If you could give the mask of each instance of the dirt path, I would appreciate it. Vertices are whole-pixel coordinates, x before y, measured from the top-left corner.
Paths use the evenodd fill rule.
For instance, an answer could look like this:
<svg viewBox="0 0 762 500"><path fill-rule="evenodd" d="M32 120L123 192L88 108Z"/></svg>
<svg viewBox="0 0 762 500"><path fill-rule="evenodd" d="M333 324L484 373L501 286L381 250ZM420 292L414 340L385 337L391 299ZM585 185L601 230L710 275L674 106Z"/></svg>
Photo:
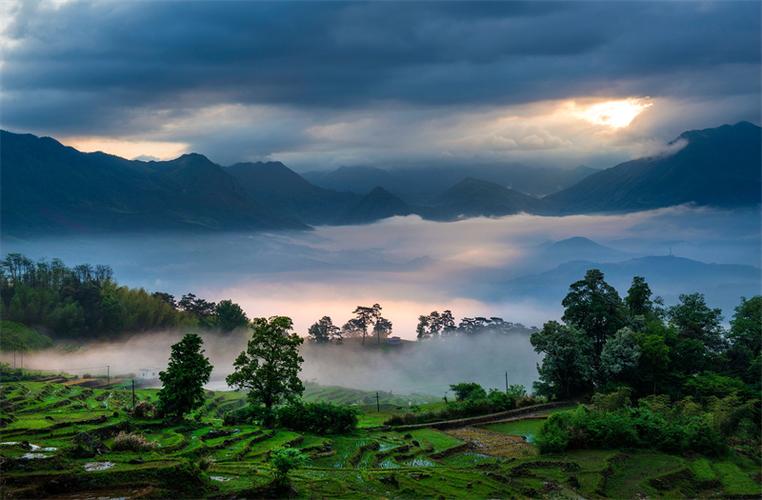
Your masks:
<svg viewBox="0 0 762 500"><path fill-rule="evenodd" d="M510 458L513 457L523 457L536 455L537 451L522 438L518 436L513 436L477 427L464 427L460 428L445 430L444 432L450 435L468 443L473 451L487 455Z"/></svg>

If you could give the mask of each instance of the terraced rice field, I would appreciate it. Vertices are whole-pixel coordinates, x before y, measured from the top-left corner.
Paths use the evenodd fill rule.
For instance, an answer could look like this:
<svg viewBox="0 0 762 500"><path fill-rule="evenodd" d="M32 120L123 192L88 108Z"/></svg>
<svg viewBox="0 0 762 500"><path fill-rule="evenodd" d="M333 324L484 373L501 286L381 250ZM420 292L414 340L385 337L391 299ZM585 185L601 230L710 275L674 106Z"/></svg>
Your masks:
<svg viewBox="0 0 762 500"><path fill-rule="evenodd" d="M132 405L131 393L121 389L85 387L68 382L15 382L3 384L0 393L2 420L0 431L1 498L176 497L259 497L272 495L273 470L268 462L270 451L282 447L299 447L309 458L307 463L290 474L294 497L382 497L386 498L455 497L481 498L543 496L552 497L604 497L623 498L671 496L760 496L758 466L743 457L731 456L718 460L699 457L681 457L646 451L580 451L557 456L540 456L532 444L525 441L521 433L534 429L542 421L530 420L442 431L426 428L407 432L390 429L361 429L350 435L322 436L248 425L224 426L221 418L226 412L245 404L242 395L229 392L209 392L204 408L182 425L166 425L159 420L133 418L128 411ZM116 451L114 438L121 430L139 433L155 446L145 451ZM137 400L156 400L156 390L138 389ZM95 450L84 450L76 445L85 437L95 443ZM363 418L371 422L375 410L366 409ZM394 412L391 404L384 412Z"/></svg>

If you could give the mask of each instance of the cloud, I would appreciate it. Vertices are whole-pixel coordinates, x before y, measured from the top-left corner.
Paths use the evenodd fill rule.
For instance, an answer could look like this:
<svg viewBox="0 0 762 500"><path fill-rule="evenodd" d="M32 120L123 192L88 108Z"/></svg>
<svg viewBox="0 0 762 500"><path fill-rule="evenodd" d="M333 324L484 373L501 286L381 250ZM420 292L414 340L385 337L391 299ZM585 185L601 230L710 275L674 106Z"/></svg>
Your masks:
<svg viewBox="0 0 762 500"><path fill-rule="evenodd" d="M432 124L495 110L580 98L621 98L651 96L658 101L691 104L686 115L712 101L735 99L743 105L715 111L698 124L680 120L682 129L716 125L741 119L758 120L760 44L760 5L756 2L720 2L710 5L688 2L444 2L440 3L284 2L39 2L5 2L1 40L3 77L0 98L3 127L60 136L110 135L134 141L151 140L156 133L166 142L189 143L193 149L235 161L274 156L300 159L317 152L316 164L337 164L349 161L389 161L401 128L417 156L471 155L450 143L426 149ZM515 148L535 148L537 157L549 158L543 150L570 145L569 127L553 140L540 132L520 136L493 134L490 153L501 155ZM375 121L368 119L381 110L402 110Z"/></svg>

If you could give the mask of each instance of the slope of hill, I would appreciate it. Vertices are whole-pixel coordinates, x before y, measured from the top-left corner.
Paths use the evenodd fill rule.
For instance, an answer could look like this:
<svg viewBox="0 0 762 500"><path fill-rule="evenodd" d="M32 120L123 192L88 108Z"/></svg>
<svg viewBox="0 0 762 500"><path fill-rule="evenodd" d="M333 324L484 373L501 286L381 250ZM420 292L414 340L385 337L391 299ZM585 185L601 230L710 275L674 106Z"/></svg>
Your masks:
<svg viewBox="0 0 762 500"><path fill-rule="evenodd" d="M402 200L388 191L380 187L376 187L348 209L341 220L342 223L349 224L353 224L382 219L399 215L409 215L414 211Z"/></svg>
<svg viewBox="0 0 762 500"><path fill-rule="evenodd" d="M52 139L2 131L0 158L2 165L2 230L4 234L22 235L37 232L137 231L159 229L183 230L194 229L297 229L306 227L299 221L270 211L250 198L224 170L201 155L189 154L168 162L151 162L131 161L102 153L81 153Z"/></svg>
<svg viewBox="0 0 762 500"><path fill-rule="evenodd" d="M420 211L429 218L444 220L450 220L464 217L483 216L499 216L513 214L521 212L534 212L540 209L542 201L525 194L497 184L473 178L467 178L453 186L439 196L432 205Z"/></svg>
<svg viewBox="0 0 762 500"><path fill-rule="evenodd" d="M592 175L573 186L545 198L549 208L565 213L632 211L689 203L725 207L760 204L762 188L760 173L762 143L759 127L747 122L741 122L733 126L725 125L717 128L684 132L672 144L685 142L685 146L672 154L629 161Z"/></svg>
<svg viewBox="0 0 762 500"><path fill-rule="evenodd" d="M597 268L604 272L607 281L615 287L622 295L626 294L633 276L644 276L655 294L663 297L667 304L675 303L680 293L691 293L698 290L705 294L708 304L722 308L728 318L742 296L750 297L758 294L762 285L761 270L757 267L745 265L713 264L675 256L649 256L621 261L604 263L587 261L573 261L562 264L546 272L512 279L500 285L503 295L525 299L529 298L558 303L566 295L570 283L582 278L588 269Z"/></svg>
<svg viewBox="0 0 762 500"><path fill-rule="evenodd" d="M238 163L225 169L238 181L242 188L259 202L280 212L292 215L311 224L330 224L338 222L351 205L358 202L362 196L353 193L336 191L316 186L280 162L259 162L255 163Z"/></svg>
<svg viewBox="0 0 762 500"><path fill-rule="evenodd" d="M578 236L565 239L540 245L537 252L535 254L537 258L547 261L562 262L577 260L587 260L599 262L621 260L632 255L600 244L588 238Z"/></svg>
<svg viewBox="0 0 762 500"><path fill-rule="evenodd" d="M571 169L540 167L530 167L518 164L474 164L470 165L443 165L404 167L385 169L374 167L344 167L331 171L310 171L303 174L306 179L321 187L364 194L376 186L382 187L411 203L429 203L445 190L468 177L476 178L502 185L526 193L538 196L546 195L571 186L597 170L582 166Z"/></svg>

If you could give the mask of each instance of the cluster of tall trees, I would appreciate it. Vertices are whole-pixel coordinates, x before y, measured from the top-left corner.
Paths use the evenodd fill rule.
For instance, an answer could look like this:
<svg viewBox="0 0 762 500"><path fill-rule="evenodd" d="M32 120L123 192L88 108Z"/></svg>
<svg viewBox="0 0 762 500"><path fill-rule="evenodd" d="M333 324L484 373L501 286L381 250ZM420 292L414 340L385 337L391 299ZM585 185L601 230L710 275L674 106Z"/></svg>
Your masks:
<svg viewBox="0 0 762 500"><path fill-rule="evenodd" d="M647 282L641 277L635 277L624 299L605 281L603 272L591 268L584 278L572 284L562 303L564 310L562 322L550 321L530 337L536 352L543 354L536 391L551 398L567 398L580 396L618 386L630 386L636 396L660 393L679 398L688 395L700 398L725 395L735 391L759 391L762 378L762 359L760 353L762 334L762 296L743 300L736 309L729 331L723 328L721 310L709 307L700 293L681 295L678 304L664 308L660 299L654 297Z"/></svg>
<svg viewBox="0 0 762 500"><path fill-rule="evenodd" d="M266 416L272 416L272 409L281 403L295 401L304 392L304 386L298 376L303 359L298 352L303 339L293 331L291 318L276 316L271 318L256 318L249 323L252 335L245 350L234 360L234 371L225 379L230 386L247 392L249 401L254 407L262 407ZM203 386L209 379L213 367L204 354L202 338L195 334L186 334L181 341L172 346L168 368L159 374L163 385L159 395L159 411L165 418L180 419L188 413L202 406L204 393Z"/></svg>
<svg viewBox="0 0 762 500"><path fill-rule="evenodd" d="M329 316L324 316L308 328L308 338L312 341L319 344L332 343L342 344L344 338L360 338L363 345L369 336L374 338L377 344L391 335L393 326L391 321L381 315L382 308L378 303L371 306L357 306L353 312L354 317L349 320L340 328L334 324Z"/></svg>
<svg viewBox="0 0 762 500"><path fill-rule="evenodd" d="M483 333L509 333L518 329L522 330L526 328L523 324L506 321L499 317L465 317L456 325L453 313L448 309L441 312L433 311L427 315L420 315L416 331L418 340L422 340L453 335L475 335Z"/></svg>
<svg viewBox="0 0 762 500"><path fill-rule="evenodd" d="M215 304L188 294L178 301L171 295L159 292L153 293L120 285L115 281L110 267L101 265L94 266L87 264L68 267L59 259L34 261L20 254L10 253L0 263L0 318L44 330L54 336L65 338L90 338L127 332L145 331L153 329L196 326L230 330L246 325L249 321L239 306L228 300Z"/></svg>

